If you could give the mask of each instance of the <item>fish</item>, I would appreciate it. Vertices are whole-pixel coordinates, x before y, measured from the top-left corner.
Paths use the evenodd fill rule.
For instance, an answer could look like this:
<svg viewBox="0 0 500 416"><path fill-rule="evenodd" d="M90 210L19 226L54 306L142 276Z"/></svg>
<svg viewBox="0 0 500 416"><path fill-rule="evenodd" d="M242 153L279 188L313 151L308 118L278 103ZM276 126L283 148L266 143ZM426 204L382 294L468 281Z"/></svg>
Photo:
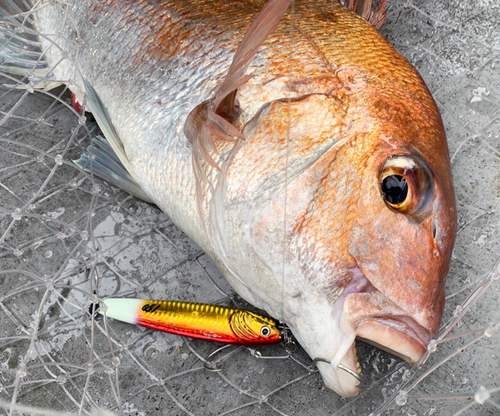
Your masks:
<svg viewBox="0 0 500 416"><path fill-rule="evenodd" d="M4 0L0 6L0 34L4 40L0 56L0 71L8 73L16 88L49 89L64 83L84 109L91 112L102 131L77 164L142 199L155 204L211 257L223 275L240 297L287 325L315 363L326 386L345 397L358 395L360 367L354 340L362 339L414 363L426 352L427 344L438 331L444 307L445 284L456 234L456 208L449 154L442 120L434 99L416 69L373 28L384 21L384 11L348 1L349 8L331 0L239 0L72 0L32 3L32 10L16 0ZM371 23L352 10L361 10Z"/></svg>
<svg viewBox="0 0 500 416"><path fill-rule="evenodd" d="M255 345L262 345L280 343L282 338L278 323L272 319L247 310L218 305L191 302L120 298L106 298L101 301L97 310L99 314L121 321L171 333L195 338L232 344Z"/></svg>

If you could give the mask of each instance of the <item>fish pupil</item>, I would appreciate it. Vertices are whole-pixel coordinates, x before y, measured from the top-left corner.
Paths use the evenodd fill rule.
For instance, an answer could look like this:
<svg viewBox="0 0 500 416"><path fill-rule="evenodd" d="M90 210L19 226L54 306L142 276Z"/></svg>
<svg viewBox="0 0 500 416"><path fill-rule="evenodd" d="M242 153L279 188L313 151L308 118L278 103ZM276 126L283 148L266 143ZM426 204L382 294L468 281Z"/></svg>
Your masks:
<svg viewBox="0 0 500 416"><path fill-rule="evenodd" d="M407 182L405 178L399 175L391 175L384 178L382 182L382 189L383 195L387 202L394 205L400 204L404 202L408 194L408 186Z"/></svg>

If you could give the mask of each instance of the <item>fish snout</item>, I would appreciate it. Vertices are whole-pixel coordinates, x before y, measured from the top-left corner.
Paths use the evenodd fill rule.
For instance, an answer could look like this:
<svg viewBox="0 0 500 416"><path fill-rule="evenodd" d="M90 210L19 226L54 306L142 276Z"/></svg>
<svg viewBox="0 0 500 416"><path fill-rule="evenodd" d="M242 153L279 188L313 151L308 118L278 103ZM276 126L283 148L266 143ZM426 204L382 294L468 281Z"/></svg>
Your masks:
<svg viewBox="0 0 500 416"><path fill-rule="evenodd" d="M366 279L367 283L364 290L347 296L344 305L344 316L350 327L354 329L357 337L402 358L411 363L415 363L426 351L428 343L437 332L441 322L445 298L445 278L448 272L455 235L455 227L456 223L454 201L439 194L435 194L435 203L431 204L425 216L417 220L409 219L398 213L382 210L381 218L363 224L355 233L350 252L357 262L359 269L359 279Z"/></svg>
<svg viewBox="0 0 500 416"><path fill-rule="evenodd" d="M426 284L423 285L422 302L428 308L422 314L416 316L417 322L425 328L433 335L438 331L441 320L444 307L445 297L445 279L449 269L451 260L451 256L456 236L456 226L457 222L455 202L455 197L452 186L448 189L440 187L435 188L436 197L432 212L427 220L423 222L424 232L427 236L429 251L427 256L421 267L422 273L429 273L429 279L422 279Z"/></svg>
<svg viewBox="0 0 500 416"><path fill-rule="evenodd" d="M457 219L455 201L455 197L452 189L446 193L439 192L440 199L438 203L435 204L432 217L430 223L430 234L434 243L433 257L443 257L444 260L442 266L448 271L450 256L447 254L452 252L455 240Z"/></svg>
<svg viewBox="0 0 500 416"><path fill-rule="evenodd" d="M413 329L420 333L424 330L428 332L427 339L438 331L444 307L445 291L444 282L449 269L456 232L456 214L455 199L449 163L436 164L418 153L402 150L392 155L382 152L371 159L366 175L367 187L357 207L358 217L352 232L349 253L355 260L361 272L375 289L387 300L387 308L398 308L396 315L403 316L415 323ZM378 176L372 172L379 172Z"/></svg>

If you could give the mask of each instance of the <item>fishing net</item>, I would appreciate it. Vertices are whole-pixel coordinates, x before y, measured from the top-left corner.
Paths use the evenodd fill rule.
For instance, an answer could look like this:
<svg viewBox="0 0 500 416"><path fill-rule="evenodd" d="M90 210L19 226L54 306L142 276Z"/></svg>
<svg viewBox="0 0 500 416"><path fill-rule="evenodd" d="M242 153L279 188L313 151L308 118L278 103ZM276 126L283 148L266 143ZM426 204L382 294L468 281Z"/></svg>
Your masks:
<svg viewBox="0 0 500 416"><path fill-rule="evenodd" d="M216 352L221 345L183 338L88 315L89 306L103 296L169 299L243 305L206 255L157 208L136 199L78 168L72 161L81 155L98 131L96 124L73 111L67 90L38 91L24 78L25 88L0 87L0 413L9 415L30 414L62 414L173 415L366 415L370 414L441 415L491 415L500 413L500 310L499 305L500 247L500 8L495 0L426 2L390 1L389 17L381 32L416 66L436 98L448 133L458 205L459 229L447 286L447 300L441 332L429 346L429 352L415 368L371 346L358 343L363 392L354 399L343 399L326 388L307 355L299 348L291 352L281 345L253 349L233 346ZM0 50L6 47L5 37L0 38ZM13 83L5 76L0 84Z"/></svg>

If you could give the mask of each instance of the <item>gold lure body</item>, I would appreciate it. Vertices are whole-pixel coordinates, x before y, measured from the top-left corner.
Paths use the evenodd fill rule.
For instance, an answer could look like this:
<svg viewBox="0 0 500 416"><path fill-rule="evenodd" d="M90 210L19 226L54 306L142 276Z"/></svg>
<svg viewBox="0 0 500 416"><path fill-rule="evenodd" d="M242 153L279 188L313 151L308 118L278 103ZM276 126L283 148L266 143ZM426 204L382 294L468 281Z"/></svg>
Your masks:
<svg viewBox="0 0 500 416"><path fill-rule="evenodd" d="M201 303L174 301L168 301L133 299L117 299L109 298L102 301L105 306L99 309L99 313L117 320L184 336L226 343L251 345L262 344L271 344L281 342L281 337L277 322L264 316L245 310L219 305Z"/></svg>

